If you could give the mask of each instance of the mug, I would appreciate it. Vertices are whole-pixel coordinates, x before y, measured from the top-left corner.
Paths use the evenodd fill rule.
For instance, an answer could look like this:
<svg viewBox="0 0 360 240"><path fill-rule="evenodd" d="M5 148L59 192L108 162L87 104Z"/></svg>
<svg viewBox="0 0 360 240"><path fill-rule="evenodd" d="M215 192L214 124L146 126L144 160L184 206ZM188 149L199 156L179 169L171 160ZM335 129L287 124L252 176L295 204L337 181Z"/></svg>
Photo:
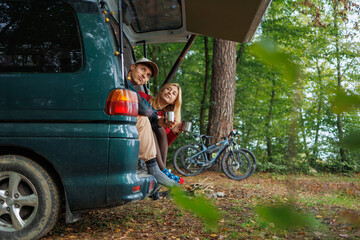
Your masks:
<svg viewBox="0 0 360 240"><path fill-rule="evenodd" d="M170 124L175 122L175 113L172 111L167 111L169 112L165 112L164 115L165 122L166 124Z"/></svg>
<svg viewBox="0 0 360 240"><path fill-rule="evenodd" d="M191 131L192 123L193 122L185 121L184 121L182 126L182 130L186 132L190 132Z"/></svg>

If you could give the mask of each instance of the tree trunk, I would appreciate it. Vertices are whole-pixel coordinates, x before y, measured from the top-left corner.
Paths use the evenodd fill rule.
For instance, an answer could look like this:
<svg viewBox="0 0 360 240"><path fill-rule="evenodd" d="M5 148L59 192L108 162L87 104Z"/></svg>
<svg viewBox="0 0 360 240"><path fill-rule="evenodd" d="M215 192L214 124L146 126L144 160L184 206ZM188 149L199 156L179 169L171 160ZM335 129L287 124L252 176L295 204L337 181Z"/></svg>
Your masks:
<svg viewBox="0 0 360 240"><path fill-rule="evenodd" d="M300 109L299 116L300 126L302 134L303 142L303 149L306 156L306 159L310 159L308 158L309 156L309 151L307 145L307 140L306 142L307 138L306 129L303 117L303 112L301 107Z"/></svg>
<svg viewBox="0 0 360 240"><path fill-rule="evenodd" d="M239 43L239 48L236 55L236 65L238 65L243 54L245 49L245 43Z"/></svg>
<svg viewBox="0 0 360 240"><path fill-rule="evenodd" d="M339 90L342 88L341 84L342 80L341 67L341 62L339 36L339 28L337 19L338 17L338 1L334 1L334 18L335 38L335 42L336 56L337 64L336 62L337 68L337 86ZM346 162L346 156L345 151L342 147L344 133L343 132L341 120L341 114L336 114L337 116L337 127L339 138L340 147L339 149L341 160L342 162Z"/></svg>
<svg viewBox="0 0 360 240"><path fill-rule="evenodd" d="M228 135L233 128L234 108L236 89L235 83L236 69L236 43L234 42L218 39L214 39L213 50L212 78L211 81L210 105L209 114L209 121L207 131L209 135L213 136L218 140L222 137Z"/></svg>
<svg viewBox="0 0 360 240"><path fill-rule="evenodd" d="M248 119L247 117L246 121L247 123L243 129L243 132L245 132L244 137L242 137L241 146L246 147L244 148L248 148L250 147L249 142L250 141L252 136L251 135L253 131L252 131L254 128L254 120L256 117L256 115L252 114L247 114ZM257 87L255 92L255 96L257 96L259 92L259 87ZM254 112L256 107L254 107L251 108Z"/></svg>
<svg viewBox="0 0 360 240"><path fill-rule="evenodd" d="M272 149L271 136L270 125L272 118L273 112L273 108L275 97L275 81L273 78L272 82L272 86L271 97L269 105L269 109L268 114L265 125L266 137L266 144L267 148L268 162L272 162Z"/></svg>
<svg viewBox="0 0 360 240"><path fill-rule="evenodd" d="M222 137L227 136L233 127L234 119L234 109L236 88L235 87L236 63L236 44L237 43L220 39L214 39L212 72L210 98L209 121L207 131L208 134L214 137L217 141Z"/></svg>
<svg viewBox="0 0 360 240"><path fill-rule="evenodd" d="M201 102L200 117L200 134L205 134L206 130L205 123L205 117L207 106L206 102L207 104L208 87L209 75L210 63L209 52L208 41L208 37L204 37L204 41L205 61L205 79L203 87L203 97Z"/></svg>
<svg viewBox="0 0 360 240"><path fill-rule="evenodd" d="M158 77L156 77L150 80L151 82L150 87L151 85L151 95L154 96L157 94L159 88ZM150 59L153 61L155 61L157 54L158 50L158 46L154 45L153 46L150 53L151 57Z"/></svg>
<svg viewBox="0 0 360 240"><path fill-rule="evenodd" d="M322 120L322 114L323 94L323 86L322 79L321 70L319 66L318 60L317 58L316 65L318 76L320 87L319 93L318 106L316 116L316 117L315 137L313 151L314 159L312 158L309 160L311 161L310 163L313 167L318 156L318 145L319 133Z"/></svg>
<svg viewBox="0 0 360 240"><path fill-rule="evenodd" d="M233 126L234 108L235 96L236 90L235 86L236 64L236 43L234 42L218 39L214 39L212 73L211 87L210 102L211 102L209 114L208 134L217 138L220 138L227 135L231 131Z"/></svg>

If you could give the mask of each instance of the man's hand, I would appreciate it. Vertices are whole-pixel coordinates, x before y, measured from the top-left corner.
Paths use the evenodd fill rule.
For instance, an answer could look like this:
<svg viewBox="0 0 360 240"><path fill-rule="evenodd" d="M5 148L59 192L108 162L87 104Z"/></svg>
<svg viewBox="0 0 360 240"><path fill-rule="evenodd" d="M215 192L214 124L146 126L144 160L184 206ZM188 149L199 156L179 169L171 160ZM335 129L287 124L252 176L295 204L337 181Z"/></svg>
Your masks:
<svg viewBox="0 0 360 240"><path fill-rule="evenodd" d="M183 122L176 124L171 130L176 134L182 133L183 131L182 126L183 128Z"/></svg>

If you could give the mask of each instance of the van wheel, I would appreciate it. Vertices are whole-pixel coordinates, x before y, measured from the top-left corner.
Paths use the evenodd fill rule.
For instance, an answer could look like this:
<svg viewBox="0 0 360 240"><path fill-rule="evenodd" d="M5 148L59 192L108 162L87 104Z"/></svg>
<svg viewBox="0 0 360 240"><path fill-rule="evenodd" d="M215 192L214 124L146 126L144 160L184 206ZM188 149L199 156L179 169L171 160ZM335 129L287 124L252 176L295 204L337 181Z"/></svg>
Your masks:
<svg viewBox="0 0 360 240"><path fill-rule="evenodd" d="M4 155L0 157L0 239L37 239L49 232L55 224L58 218L60 210L59 201L59 192L53 180L43 168L28 158L16 155Z"/></svg>

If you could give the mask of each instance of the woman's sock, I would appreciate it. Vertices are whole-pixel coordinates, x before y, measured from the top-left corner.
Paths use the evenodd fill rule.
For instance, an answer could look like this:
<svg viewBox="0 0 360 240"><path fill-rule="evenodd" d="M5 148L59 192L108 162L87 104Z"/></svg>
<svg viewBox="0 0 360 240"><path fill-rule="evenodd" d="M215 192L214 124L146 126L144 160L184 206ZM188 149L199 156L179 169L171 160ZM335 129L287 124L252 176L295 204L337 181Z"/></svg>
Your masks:
<svg viewBox="0 0 360 240"><path fill-rule="evenodd" d="M173 174L166 168L162 170L163 173L167 176L168 176L169 179L171 179L180 184L183 184L184 183L184 179L178 176Z"/></svg>
<svg viewBox="0 0 360 240"><path fill-rule="evenodd" d="M168 176L163 173L160 169L156 161L156 159L152 159L145 162L147 167L148 173L154 176L158 182L158 183L167 187L179 186L179 183L173 180L168 178Z"/></svg>

